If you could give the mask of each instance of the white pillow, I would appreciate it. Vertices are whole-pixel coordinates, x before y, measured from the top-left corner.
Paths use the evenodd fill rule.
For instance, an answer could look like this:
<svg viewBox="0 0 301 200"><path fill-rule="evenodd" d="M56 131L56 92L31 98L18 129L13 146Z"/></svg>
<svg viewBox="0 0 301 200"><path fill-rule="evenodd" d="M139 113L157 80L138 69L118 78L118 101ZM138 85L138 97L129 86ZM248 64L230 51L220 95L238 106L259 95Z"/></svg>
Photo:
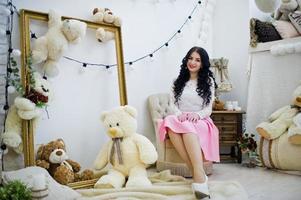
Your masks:
<svg viewBox="0 0 301 200"><path fill-rule="evenodd" d="M288 16L292 24L296 28L300 35L301 33L301 11L296 11L293 13L289 13L289 15Z"/></svg>
<svg viewBox="0 0 301 200"><path fill-rule="evenodd" d="M273 24L276 29L280 35L283 39L295 37L299 36L299 34L297 30L295 28L290 22L286 21L279 20L274 22L273 23Z"/></svg>
<svg viewBox="0 0 301 200"><path fill-rule="evenodd" d="M72 200L81 197L79 193L72 189L66 186L60 184L55 181L49 174L46 169L39 167L34 166L36 167L29 167L14 171L4 171L3 174L3 179L4 183L6 183L15 180L19 180L25 184L28 186L26 187L32 187L33 183L33 176L36 175L40 174L44 174L46 178L46 182L48 183L48 192L49 190L48 196L43 199L48 200Z"/></svg>

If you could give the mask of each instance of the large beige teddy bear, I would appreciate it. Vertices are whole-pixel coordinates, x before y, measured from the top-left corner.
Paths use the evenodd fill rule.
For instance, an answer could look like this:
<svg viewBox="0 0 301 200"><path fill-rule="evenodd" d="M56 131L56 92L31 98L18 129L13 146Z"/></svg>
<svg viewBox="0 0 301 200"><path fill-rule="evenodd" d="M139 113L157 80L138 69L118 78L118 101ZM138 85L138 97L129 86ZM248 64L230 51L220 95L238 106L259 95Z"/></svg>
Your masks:
<svg viewBox="0 0 301 200"><path fill-rule="evenodd" d="M101 118L104 125L107 129L107 133L111 140L105 144L96 159L94 164L95 170L101 170L110 162L112 166L107 175L102 176L95 185L96 188L110 187L121 188L125 183L126 178L128 177L126 187L137 187L150 186L151 183L147 176L146 168L148 165L156 162L158 156L154 146L145 136L136 133L137 125L137 113L136 109L130 106L122 106L112 110L112 111L102 113Z"/></svg>
<svg viewBox="0 0 301 200"><path fill-rule="evenodd" d="M38 38L35 42L32 49L32 56L34 64L43 62L43 69L48 76L54 76L58 75L59 71L57 65L58 60L62 57L63 53L68 49L68 43L77 43L85 36L87 24L78 20L71 19L67 19L61 22L61 16L56 13L52 10L50 10L49 13L48 29L47 33L43 36Z"/></svg>
<svg viewBox="0 0 301 200"><path fill-rule="evenodd" d="M281 108L276 111L270 115L269 120L268 122L263 122L259 124L256 128L257 132L263 137L266 139L271 140L277 138L287 131L288 131L288 138L291 143L296 144L301 144L301 122L300 118L301 118L300 114L301 108L301 85L299 85L295 90L293 94L293 101L292 99L293 106L288 105Z"/></svg>
<svg viewBox="0 0 301 200"><path fill-rule="evenodd" d="M46 79L42 78L38 72L33 73L34 85L28 94L23 97L18 97L14 100L14 104L10 107L5 123L5 129L2 135L3 142L9 147L13 149L16 153L22 153L23 149L22 140L22 120L33 120L33 127L35 127L38 119L42 112L43 107L46 105L51 98L52 92L50 84Z"/></svg>
<svg viewBox="0 0 301 200"><path fill-rule="evenodd" d="M282 0L280 7L275 12L273 17L277 20L282 20L289 21L288 14L297 10L301 10L301 0Z"/></svg>

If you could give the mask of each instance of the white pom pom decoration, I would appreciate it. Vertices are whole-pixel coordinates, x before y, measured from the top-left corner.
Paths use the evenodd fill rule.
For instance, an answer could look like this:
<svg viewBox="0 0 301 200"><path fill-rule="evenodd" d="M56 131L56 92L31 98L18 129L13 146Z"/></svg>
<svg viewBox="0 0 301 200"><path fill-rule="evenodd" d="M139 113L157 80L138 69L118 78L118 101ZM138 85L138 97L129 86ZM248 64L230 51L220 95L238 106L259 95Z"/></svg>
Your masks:
<svg viewBox="0 0 301 200"><path fill-rule="evenodd" d="M216 0L208 0L208 4L211 4L214 8L216 4Z"/></svg>
<svg viewBox="0 0 301 200"><path fill-rule="evenodd" d="M8 86L7 90L9 94L11 94L15 93L16 89L14 86Z"/></svg>
<svg viewBox="0 0 301 200"><path fill-rule="evenodd" d="M296 53L301 53L301 42L299 42L294 45L294 49Z"/></svg>
<svg viewBox="0 0 301 200"><path fill-rule="evenodd" d="M21 53L22 52L18 49L13 49L12 54L12 56L16 57L20 57Z"/></svg>
<svg viewBox="0 0 301 200"><path fill-rule="evenodd" d="M207 32L208 32L209 28L209 23L205 21L202 23L202 31Z"/></svg>
<svg viewBox="0 0 301 200"><path fill-rule="evenodd" d="M0 15L2 15L6 17L10 15L11 13L11 12L8 8L4 7L0 7Z"/></svg>
<svg viewBox="0 0 301 200"><path fill-rule="evenodd" d="M1 28L0 31L0 36L2 37L6 36L6 30Z"/></svg>

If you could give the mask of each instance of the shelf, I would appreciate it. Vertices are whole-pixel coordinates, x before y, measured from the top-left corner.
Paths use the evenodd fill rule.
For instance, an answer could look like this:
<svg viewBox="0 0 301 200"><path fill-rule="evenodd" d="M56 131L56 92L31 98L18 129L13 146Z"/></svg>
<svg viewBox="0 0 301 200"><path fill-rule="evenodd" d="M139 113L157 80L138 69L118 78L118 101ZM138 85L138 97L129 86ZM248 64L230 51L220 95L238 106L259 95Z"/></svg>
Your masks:
<svg viewBox="0 0 301 200"><path fill-rule="evenodd" d="M270 51L270 48L274 45L279 44L283 44L292 43L301 42L301 36L297 36L299 37L290 38L279 40L268 42L263 43L259 43L258 42L257 47L253 48L254 47L249 47L249 53L256 53L264 51Z"/></svg>

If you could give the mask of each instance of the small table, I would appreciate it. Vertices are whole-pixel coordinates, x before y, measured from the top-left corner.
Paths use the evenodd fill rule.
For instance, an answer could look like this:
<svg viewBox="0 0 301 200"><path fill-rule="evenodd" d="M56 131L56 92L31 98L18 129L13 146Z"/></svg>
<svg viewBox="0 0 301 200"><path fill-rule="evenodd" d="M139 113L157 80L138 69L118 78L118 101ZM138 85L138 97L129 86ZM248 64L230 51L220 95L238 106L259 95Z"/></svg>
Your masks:
<svg viewBox="0 0 301 200"><path fill-rule="evenodd" d="M242 121L243 115L246 112L242 111L213 111L211 115L211 117L217 127L219 131L219 138L220 152L221 152L221 148L226 148L229 152L230 153L220 153L221 162L236 162L241 163L242 159L241 151L237 143L238 137L242 135Z"/></svg>

